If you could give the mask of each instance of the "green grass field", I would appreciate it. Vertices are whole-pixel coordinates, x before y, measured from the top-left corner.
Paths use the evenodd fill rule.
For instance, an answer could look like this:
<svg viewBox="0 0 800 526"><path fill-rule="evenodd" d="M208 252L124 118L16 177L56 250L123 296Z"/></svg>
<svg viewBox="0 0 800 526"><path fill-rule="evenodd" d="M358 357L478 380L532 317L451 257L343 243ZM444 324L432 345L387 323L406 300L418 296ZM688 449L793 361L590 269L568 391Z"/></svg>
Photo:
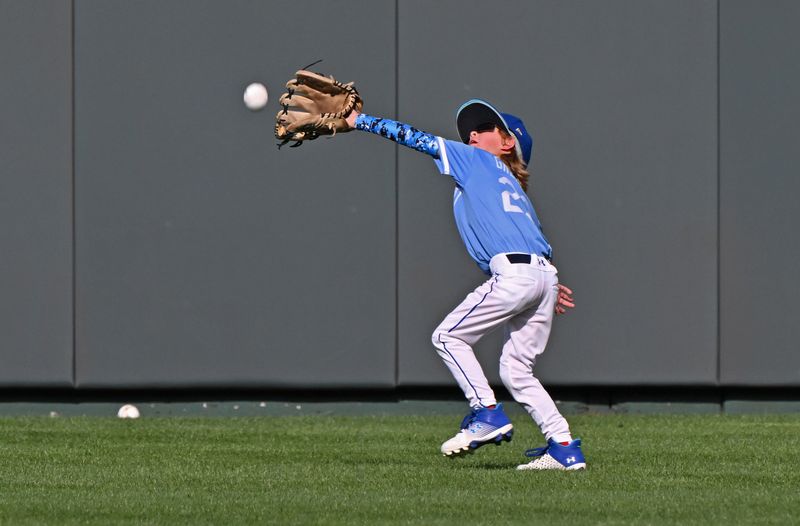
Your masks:
<svg viewBox="0 0 800 526"><path fill-rule="evenodd" d="M534 425L517 415L515 441L498 447L488 446L463 459L447 459L438 454L439 443L452 434L461 417L420 416L352 417L145 418L135 421L95 417L51 418L38 417L0 418L0 524L458 524L567 524L795 524L800 522L800 418L795 415L747 416L648 416L608 414L570 416L573 432L583 438L589 469L584 472L515 472L525 449L541 445L541 437Z"/></svg>

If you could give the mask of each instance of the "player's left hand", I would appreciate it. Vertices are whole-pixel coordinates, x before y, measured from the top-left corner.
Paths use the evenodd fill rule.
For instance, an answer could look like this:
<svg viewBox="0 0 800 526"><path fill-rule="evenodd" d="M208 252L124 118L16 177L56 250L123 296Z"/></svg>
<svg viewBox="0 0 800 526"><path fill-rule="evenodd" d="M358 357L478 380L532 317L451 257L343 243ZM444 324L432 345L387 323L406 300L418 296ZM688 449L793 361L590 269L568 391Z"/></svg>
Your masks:
<svg viewBox="0 0 800 526"><path fill-rule="evenodd" d="M572 295L573 291L565 285L558 283L558 298L555 307L555 311L557 315L563 314L576 306Z"/></svg>

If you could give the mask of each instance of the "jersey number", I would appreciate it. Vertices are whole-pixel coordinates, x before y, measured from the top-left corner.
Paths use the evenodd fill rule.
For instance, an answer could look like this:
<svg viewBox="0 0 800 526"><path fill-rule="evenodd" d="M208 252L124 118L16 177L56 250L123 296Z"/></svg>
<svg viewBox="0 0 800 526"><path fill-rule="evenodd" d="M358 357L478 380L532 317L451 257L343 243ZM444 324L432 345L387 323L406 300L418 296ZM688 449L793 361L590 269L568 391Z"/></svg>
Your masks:
<svg viewBox="0 0 800 526"><path fill-rule="evenodd" d="M505 190L501 193L504 211L508 213L520 213L525 214L528 218L532 220L531 215L523 210L522 208L516 205L512 204L512 199L516 201L523 199L514 189L513 183L507 177L501 177L497 181L512 188L513 192Z"/></svg>

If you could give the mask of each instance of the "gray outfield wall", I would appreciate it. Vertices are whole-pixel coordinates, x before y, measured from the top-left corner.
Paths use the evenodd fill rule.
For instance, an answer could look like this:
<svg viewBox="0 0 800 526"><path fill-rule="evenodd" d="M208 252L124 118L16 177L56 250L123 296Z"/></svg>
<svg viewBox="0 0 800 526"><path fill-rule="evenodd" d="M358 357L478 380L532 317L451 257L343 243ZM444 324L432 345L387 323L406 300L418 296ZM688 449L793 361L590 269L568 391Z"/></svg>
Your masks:
<svg viewBox="0 0 800 526"><path fill-rule="evenodd" d="M790 1L508 1L505 21L488 15L483 1L394 1L302 2L313 15L301 27L315 38L289 38L298 28L284 14L299 1L114 0L0 1L0 387L99 388L377 388L453 385L428 340L441 317L484 278L461 247L451 215L452 185L425 156L358 132L278 152L271 133L282 83L298 67L324 57L317 69L357 83L369 113L397 118L439 135L454 137L454 110L466 99L480 96L524 117L535 138L531 195L554 248L562 280L575 290L579 308L557 321L548 351L536 367L544 383L566 386L800 386L800 307L798 179L800 4ZM241 105L242 88L254 79L266 83L273 98L264 112L253 114ZM477 347L495 383L499 338L493 334ZM356 12L348 33L335 28Z"/></svg>

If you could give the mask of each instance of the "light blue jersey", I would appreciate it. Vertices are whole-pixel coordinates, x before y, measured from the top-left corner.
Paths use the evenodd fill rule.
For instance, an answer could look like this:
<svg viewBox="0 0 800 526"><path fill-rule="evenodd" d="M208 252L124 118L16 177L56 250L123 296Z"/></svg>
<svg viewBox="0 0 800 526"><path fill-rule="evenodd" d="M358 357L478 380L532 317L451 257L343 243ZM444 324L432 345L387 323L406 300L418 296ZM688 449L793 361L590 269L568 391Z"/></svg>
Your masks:
<svg viewBox="0 0 800 526"><path fill-rule="evenodd" d="M452 177L457 185L454 194L454 215L460 235L470 255L484 272L490 276L489 261L498 253L520 253L541 255L551 260L552 250L542 232L540 223L531 202L515 177L501 159L481 149L432 135L397 121L360 114L355 123L355 128L376 134L433 157L441 173Z"/></svg>
<svg viewBox="0 0 800 526"><path fill-rule="evenodd" d="M542 232L540 223L530 200L506 165L498 157L481 149L458 142L437 138L439 147L438 157L435 162L441 173L452 177L456 184L453 203L455 218L458 230L469 254L486 274L491 274L489 263L493 256L500 253L521 253L542 255L550 260L552 249Z"/></svg>

